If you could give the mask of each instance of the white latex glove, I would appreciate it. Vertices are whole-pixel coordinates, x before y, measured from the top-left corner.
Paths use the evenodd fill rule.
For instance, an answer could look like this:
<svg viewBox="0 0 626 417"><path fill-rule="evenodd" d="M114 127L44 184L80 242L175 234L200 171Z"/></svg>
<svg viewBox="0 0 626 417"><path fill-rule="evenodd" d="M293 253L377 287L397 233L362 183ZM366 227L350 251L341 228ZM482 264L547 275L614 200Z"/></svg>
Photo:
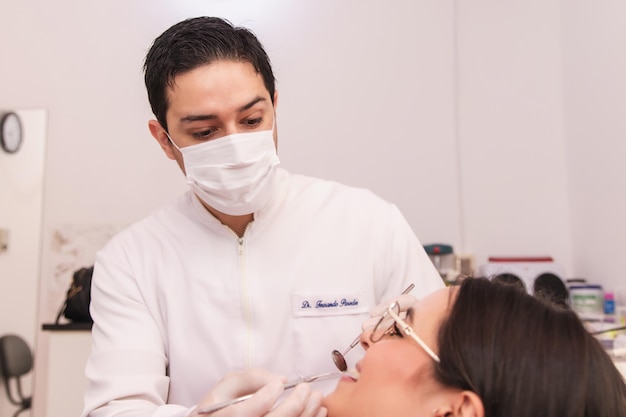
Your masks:
<svg viewBox="0 0 626 417"><path fill-rule="evenodd" d="M208 415L212 417L326 417L327 410L321 406L322 393L312 391L309 384L300 384L282 401L274 408L276 402L284 390L283 385L286 381L284 377L276 375L262 369L251 369L251 370L229 373L214 387L197 406L196 410L224 401L236 398L243 395L254 393L252 397L237 404L232 405Z"/></svg>
<svg viewBox="0 0 626 417"><path fill-rule="evenodd" d="M383 315L394 301L397 301L400 307L400 312L403 313L417 302L417 300L412 294L403 294L393 298L387 299L375 306L370 313L370 318L366 319L362 324L362 330L365 332L373 329ZM390 318L380 325L386 328L393 324L393 319Z"/></svg>
<svg viewBox="0 0 626 417"><path fill-rule="evenodd" d="M295 387L292 393L291 393L270 412L265 417L326 417L327 413L327 409L321 406L323 396L320 392L312 390L310 384L306 383L302 383Z"/></svg>

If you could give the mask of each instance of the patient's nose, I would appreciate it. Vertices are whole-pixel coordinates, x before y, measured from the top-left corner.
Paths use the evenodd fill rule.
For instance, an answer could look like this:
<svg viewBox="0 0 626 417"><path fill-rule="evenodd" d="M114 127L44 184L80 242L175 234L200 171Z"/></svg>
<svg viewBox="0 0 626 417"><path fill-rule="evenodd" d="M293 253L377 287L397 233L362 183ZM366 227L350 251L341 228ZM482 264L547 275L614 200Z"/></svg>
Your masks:
<svg viewBox="0 0 626 417"><path fill-rule="evenodd" d="M360 336L360 344L364 350L368 349L371 343L370 336L372 332L373 329L369 329L362 332Z"/></svg>

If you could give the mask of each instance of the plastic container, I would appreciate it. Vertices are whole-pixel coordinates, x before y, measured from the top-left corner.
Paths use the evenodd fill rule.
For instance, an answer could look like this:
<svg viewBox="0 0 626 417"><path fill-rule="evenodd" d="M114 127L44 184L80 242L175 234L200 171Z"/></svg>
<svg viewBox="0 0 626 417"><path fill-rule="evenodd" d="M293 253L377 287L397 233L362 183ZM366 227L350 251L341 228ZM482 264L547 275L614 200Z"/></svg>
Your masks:
<svg viewBox="0 0 626 417"><path fill-rule="evenodd" d="M584 284L580 285L576 284L569 287L570 297L570 305L577 313L582 320L595 321L601 321L604 317L604 293L601 285L591 284Z"/></svg>

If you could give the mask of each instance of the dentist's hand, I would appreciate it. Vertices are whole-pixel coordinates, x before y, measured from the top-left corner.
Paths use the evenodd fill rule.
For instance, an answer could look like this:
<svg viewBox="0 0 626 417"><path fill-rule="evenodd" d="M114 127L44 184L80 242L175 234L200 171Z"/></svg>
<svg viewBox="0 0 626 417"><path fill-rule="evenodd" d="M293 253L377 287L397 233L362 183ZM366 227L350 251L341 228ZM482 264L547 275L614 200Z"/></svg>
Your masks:
<svg viewBox="0 0 626 417"><path fill-rule="evenodd" d="M274 408L276 402L284 390L283 385L287 379L271 373L262 369L252 369L247 371L235 372L226 375L206 396L198 405L196 409L199 410L208 406L244 395L255 393L252 397L239 403L231 405L207 416L214 417L325 417L328 410L321 406L322 394L311 390L310 385L305 383L299 385Z"/></svg>
<svg viewBox="0 0 626 417"><path fill-rule="evenodd" d="M383 301L374 307L370 313L370 318L366 319L362 324L362 330L365 332L373 329L381 318L387 311L390 305L395 301L397 301L400 307L400 312L402 313L415 304L417 300L412 294L402 294ZM390 317L381 324L384 328L390 327L394 320Z"/></svg>

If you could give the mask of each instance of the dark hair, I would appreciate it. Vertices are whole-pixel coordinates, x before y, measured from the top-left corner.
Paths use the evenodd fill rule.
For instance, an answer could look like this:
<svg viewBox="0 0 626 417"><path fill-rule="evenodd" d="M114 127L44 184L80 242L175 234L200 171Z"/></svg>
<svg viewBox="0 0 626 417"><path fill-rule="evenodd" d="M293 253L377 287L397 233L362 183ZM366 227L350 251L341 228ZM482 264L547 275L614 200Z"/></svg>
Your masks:
<svg viewBox="0 0 626 417"><path fill-rule="evenodd" d="M242 27L235 27L227 20L214 17L197 17L182 21L172 26L156 38L146 56L144 64L145 82L152 111L163 128L167 130L166 115L169 104L167 98L166 89L172 86L176 76L219 60L229 60L249 62L262 77L272 103L274 99L275 81L270 61L261 43L251 31Z"/></svg>
<svg viewBox="0 0 626 417"><path fill-rule="evenodd" d="M449 316L441 326L438 337L440 363L435 365L435 377L442 385L473 391L482 399L486 417L523 417L552 416L567 417L626 416L626 384L601 344L586 329L574 311L531 296L511 286L489 281L485 278L469 278L462 282Z"/></svg>

